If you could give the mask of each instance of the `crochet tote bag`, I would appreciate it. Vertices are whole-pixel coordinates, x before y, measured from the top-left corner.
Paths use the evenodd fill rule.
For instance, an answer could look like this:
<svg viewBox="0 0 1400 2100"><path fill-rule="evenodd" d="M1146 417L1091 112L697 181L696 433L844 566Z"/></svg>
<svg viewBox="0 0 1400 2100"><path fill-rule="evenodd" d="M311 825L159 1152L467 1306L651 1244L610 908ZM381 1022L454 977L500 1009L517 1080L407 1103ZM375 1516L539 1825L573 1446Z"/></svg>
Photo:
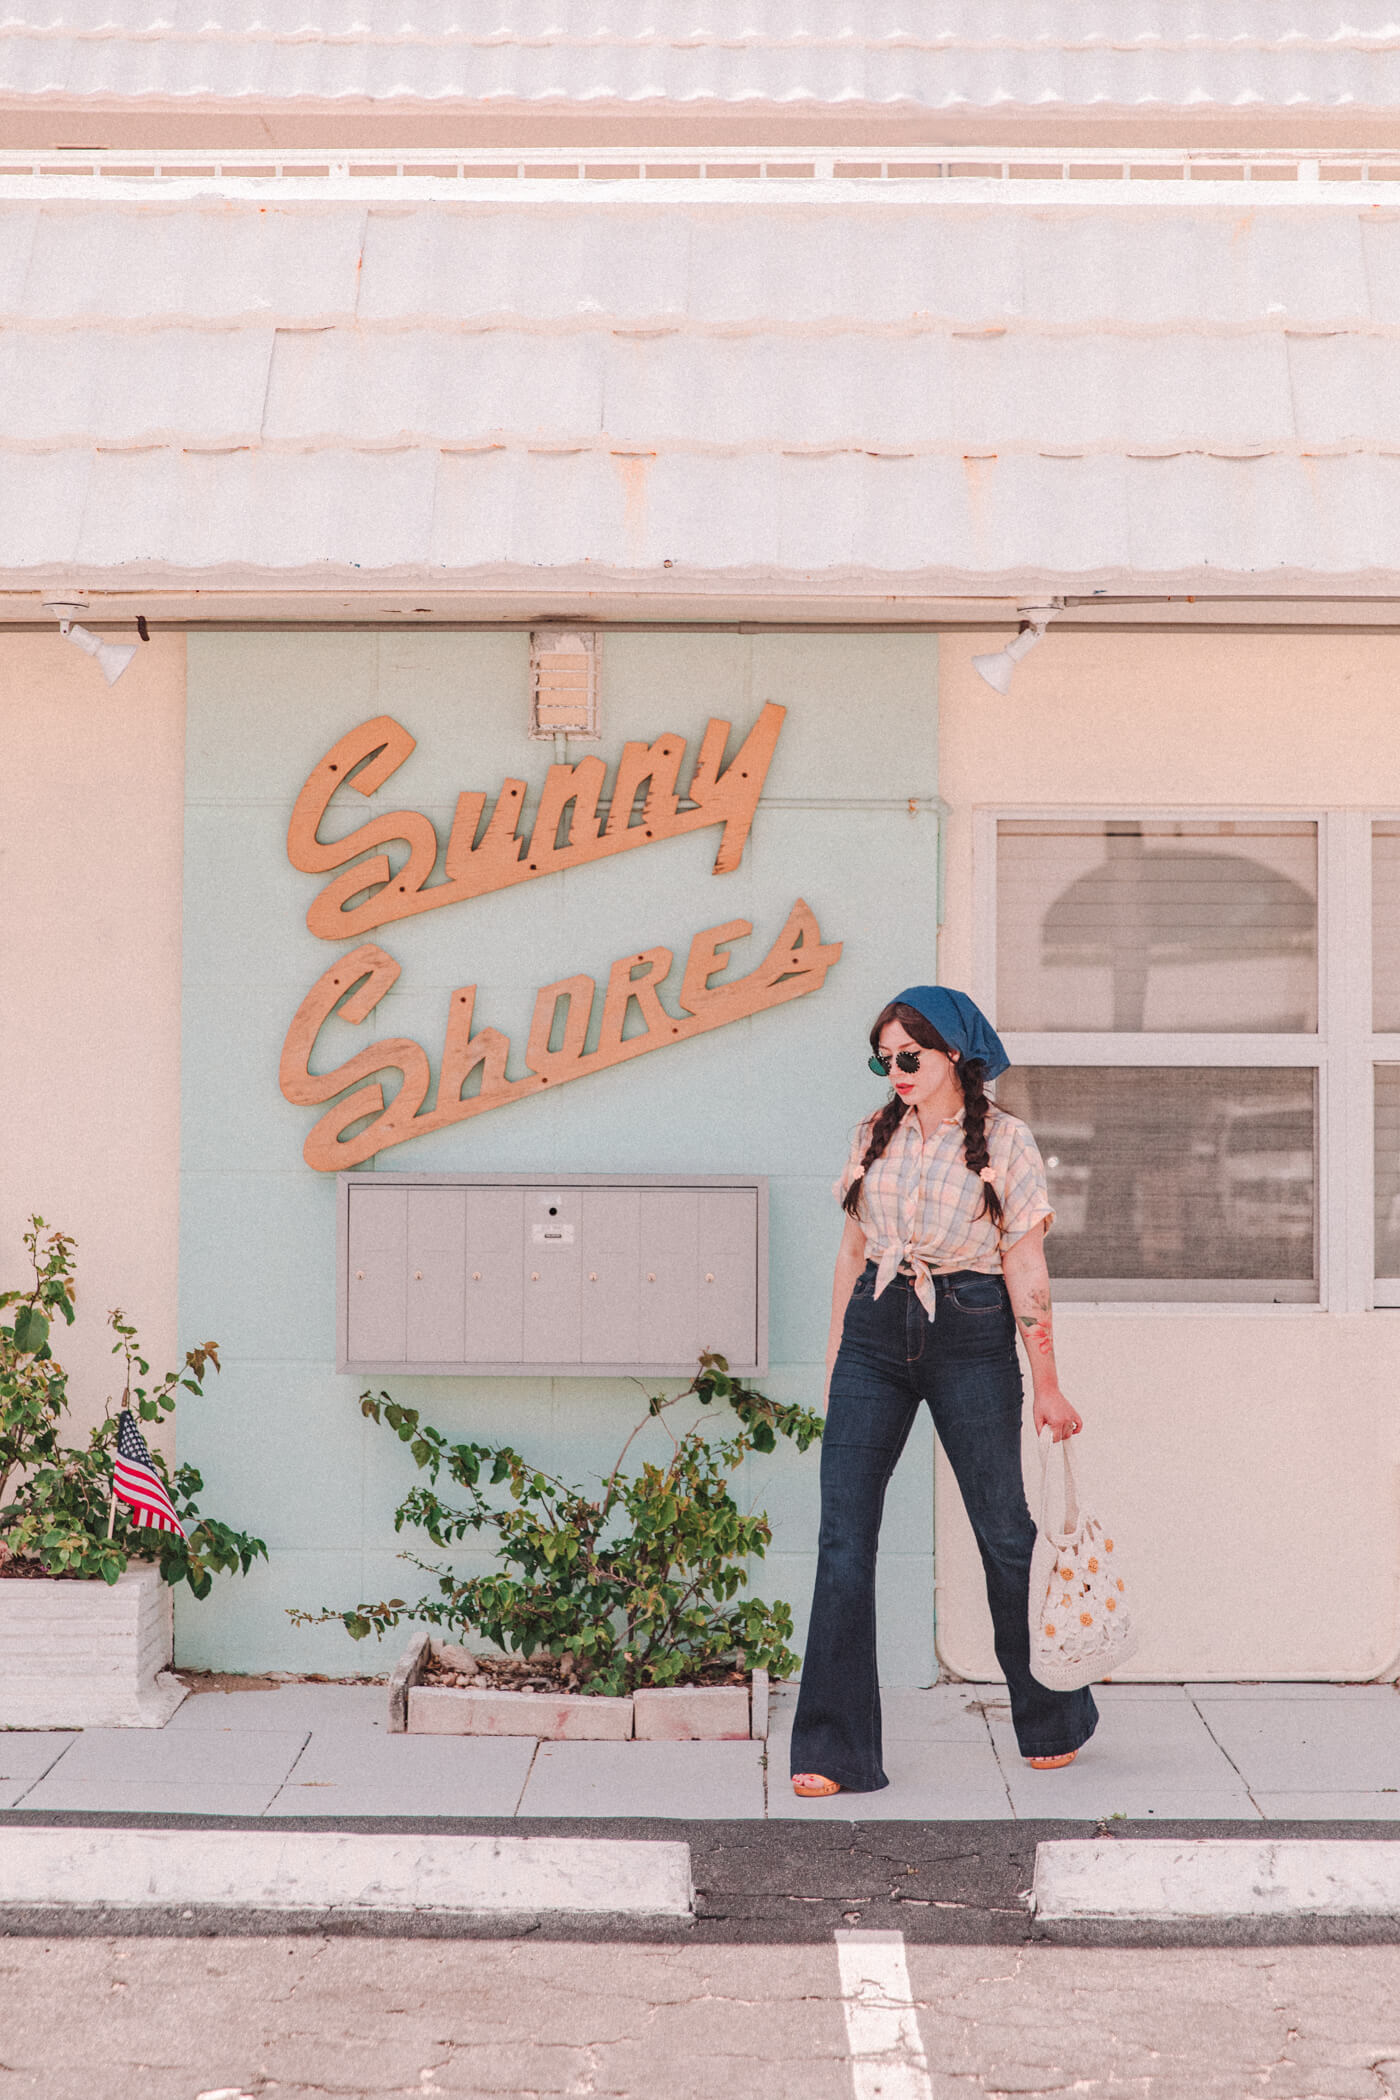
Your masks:
<svg viewBox="0 0 1400 2100"><path fill-rule="evenodd" d="M1030 1671L1041 1684L1059 1691L1074 1690L1107 1677L1135 1654L1139 1641L1117 1542L1096 1517L1081 1512L1067 1437L1056 1444L1048 1427L1040 1432L1041 1492L1037 1536L1031 1564L1029 1596ZM1055 1532L1049 1525L1049 1470L1056 1449L1062 1454L1064 1499L1063 1530Z"/></svg>

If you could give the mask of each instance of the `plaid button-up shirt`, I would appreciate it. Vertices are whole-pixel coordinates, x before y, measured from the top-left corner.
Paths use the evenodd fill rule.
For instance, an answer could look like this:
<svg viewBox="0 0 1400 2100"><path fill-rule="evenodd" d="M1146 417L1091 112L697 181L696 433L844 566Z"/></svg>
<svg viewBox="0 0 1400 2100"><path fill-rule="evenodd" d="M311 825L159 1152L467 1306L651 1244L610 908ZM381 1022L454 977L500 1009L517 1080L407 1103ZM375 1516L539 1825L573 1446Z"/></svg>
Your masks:
<svg viewBox="0 0 1400 2100"><path fill-rule="evenodd" d="M865 1231L867 1259L877 1262L876 1298L901 1268L912 1274L915 1290L932 1319L936 1307L932 1276L967 1269L999 1274L1004 1253L1038 1223L1053 1221L1043 1161L1029 1127L1011 1114L994 1111L986 1123L989 1161L1005 1215L1000 1231L981 1207L984 1182L967 1168L963 1154L963 1120L961 1112L924 1139L916 1112L909 1110L898 1125L883 1155L866 1171L858 1214ZM845 1169L833 1191L841 1200L859 1174L874 1116L859 1125Z"/></svg>

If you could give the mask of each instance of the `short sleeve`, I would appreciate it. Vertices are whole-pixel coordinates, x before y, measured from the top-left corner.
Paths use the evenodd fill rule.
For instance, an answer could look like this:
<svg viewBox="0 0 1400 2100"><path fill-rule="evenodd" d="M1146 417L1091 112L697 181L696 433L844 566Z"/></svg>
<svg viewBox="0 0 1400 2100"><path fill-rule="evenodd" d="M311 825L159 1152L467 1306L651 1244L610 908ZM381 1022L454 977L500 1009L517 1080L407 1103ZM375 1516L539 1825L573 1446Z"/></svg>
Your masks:
<svg viewBox="0 0 1400 2100"><path fill-rule="evenodd" d="M1043 1221L1048 1229L1054 1218L1054 1211L1049 1202L1046 1172L1038 1147L1029 1129L1017 1119L1008 1119L1010 1123L1009 1155L1006 1164L1004 1182L1000 1189L1004 1211L999 1241L1003 1252Z"/></svg>
<svg viewBox="0 0 1400 2100"><path fill-rule="evenodd" d="M861 1174L864 1155L870 1132L870 1122L867 1118L859 1125L853 1138L848 1158L841 1174L832 1186L832 1192L837 1201L842 1204L852 1185Z"/></svg>

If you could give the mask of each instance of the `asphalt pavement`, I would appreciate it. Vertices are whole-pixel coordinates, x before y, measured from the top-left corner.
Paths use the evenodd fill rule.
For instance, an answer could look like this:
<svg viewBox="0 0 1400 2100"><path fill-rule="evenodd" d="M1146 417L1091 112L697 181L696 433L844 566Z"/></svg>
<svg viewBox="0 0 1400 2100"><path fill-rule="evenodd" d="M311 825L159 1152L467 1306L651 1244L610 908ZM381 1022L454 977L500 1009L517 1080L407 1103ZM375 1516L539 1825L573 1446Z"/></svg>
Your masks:
<svg viewBox="0 0 1400 2100"><path fill-rule="evenodd" d="M284 1937L231 1939L0 1939L0 2100L415 2100L440 2095L516 2100L954 2100L1393 2100L1400 2091L1400 1949L1393 1947L1145 1950L843 1941L827 1936L780 1943L566 1944L526 1936L482 1942Z"/></svg>

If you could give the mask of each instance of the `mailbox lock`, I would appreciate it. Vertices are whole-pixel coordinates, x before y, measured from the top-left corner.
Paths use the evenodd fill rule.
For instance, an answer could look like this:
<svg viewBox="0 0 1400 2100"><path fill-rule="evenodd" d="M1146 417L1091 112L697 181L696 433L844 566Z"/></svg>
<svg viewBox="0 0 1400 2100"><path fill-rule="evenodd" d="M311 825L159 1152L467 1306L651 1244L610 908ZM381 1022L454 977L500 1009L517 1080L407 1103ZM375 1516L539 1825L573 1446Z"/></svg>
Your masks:
<svg viewBox="0 0 1400 2100"><path fill-rule="evenodd" d="M590 1272L588 1280L596 1282L598 1280L598 1276L597 1272Z"/></svg>
<svg viewBox="0 0 1400 2100"><path fill-rule="evenodd" d="M540 1272L532 1272L532 1281L536 1281L540 1280Z"/></svg>
<svg viewBox="0 0 1400 2100"><path fill-rule="evenodd" d="M422 1271L415 1271L415 1280L422 1280Z"/></svg>
<svg viewBox="0 0 1400 2100"><path fill-rule="evenodd" d="M357 1280L364 1280L365 1271L361 1270L356 1271L357 1276Z"/></svg>
<svg viewBox="0 0 1400 2100"><path fill-rule="evenodd" d="M647 1279L648 1282L653 1283L656 1281L656 1277L655 1272L648 1272Z"/></svg>
<svg viewBox="0 0 1400 2100"><path fill-rule="evenodd" d="M715 1275L711 1272L707 1272L705 1279L706 1283L713 1283L715 1280Z"/></svg>
<svg viewBox="0 0 1400 2100"><path fill-rule="evenodd" d="M473 1274L473 1280L478 1281L482 1280L482 1272L476 1270Z"/></svg>

